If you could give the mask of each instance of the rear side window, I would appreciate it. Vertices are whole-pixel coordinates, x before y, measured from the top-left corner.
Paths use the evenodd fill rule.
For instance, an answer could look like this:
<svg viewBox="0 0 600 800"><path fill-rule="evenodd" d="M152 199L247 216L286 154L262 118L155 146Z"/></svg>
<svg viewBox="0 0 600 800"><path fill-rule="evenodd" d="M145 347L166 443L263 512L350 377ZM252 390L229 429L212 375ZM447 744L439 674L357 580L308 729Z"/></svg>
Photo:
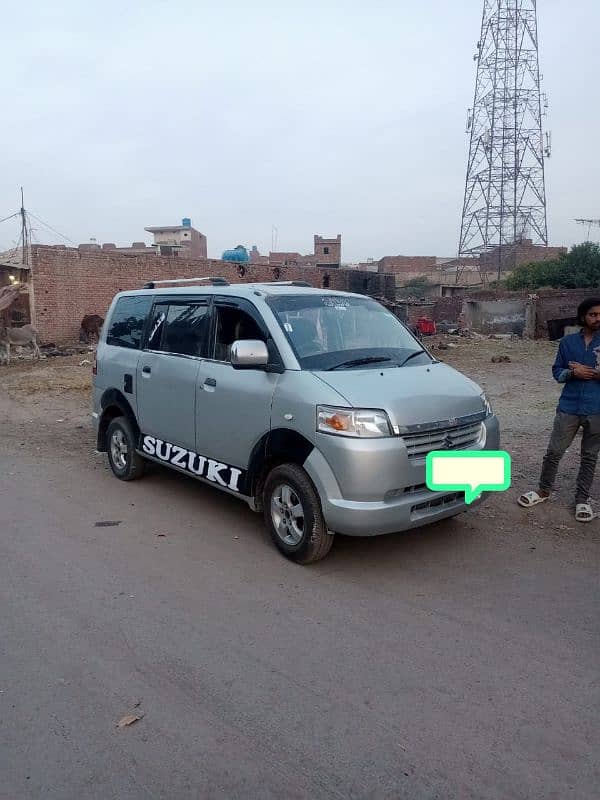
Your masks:
<svg viewBox="0 0 600 800"><path fill-rule="evenodd" d="M209 320L208 307L207 303L160 303L155 306L146 347L151 350L182 355L201 356L203 353L208 331Z"/></svg>
<svg viewBox="0 0 600 800"><path fill-rule="evenodd" d="M106 340L107 344L133 349L139 349L140 347L146 320L152 304L153 296L128 296L122 297L118 300L111 318Z"/></svg>

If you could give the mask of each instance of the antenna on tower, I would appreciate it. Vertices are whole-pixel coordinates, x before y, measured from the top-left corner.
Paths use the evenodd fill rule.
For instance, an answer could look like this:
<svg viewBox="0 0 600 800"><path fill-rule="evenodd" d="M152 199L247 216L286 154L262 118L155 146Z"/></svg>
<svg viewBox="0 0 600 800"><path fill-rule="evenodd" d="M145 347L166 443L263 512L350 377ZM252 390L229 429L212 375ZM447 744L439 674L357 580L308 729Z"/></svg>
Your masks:
<svg viewBox="0 0 600 800"><path fill-rule="evenodd" d="M493 251L496 256L499 280L507 251L517 257L517 243L526 232L535 244L548 245L544 165L551 152L550 134L542 135L542 114L547 110L547 99L540 90L536 0L484 0L480 39L477 46L477 70L473 106L468 115L470 140L458 253L459 257L482 255Z"/></svg>

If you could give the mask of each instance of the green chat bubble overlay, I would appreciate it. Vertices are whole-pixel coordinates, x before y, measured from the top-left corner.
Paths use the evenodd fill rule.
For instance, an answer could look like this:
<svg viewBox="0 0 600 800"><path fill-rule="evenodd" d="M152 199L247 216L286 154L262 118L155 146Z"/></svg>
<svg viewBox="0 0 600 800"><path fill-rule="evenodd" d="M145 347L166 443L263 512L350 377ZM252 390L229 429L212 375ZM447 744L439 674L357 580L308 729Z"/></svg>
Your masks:
<svg viewBox="0 0 600 800"><path fill-rule="evenodd" d="M433 491L464 491L466 504L470 504L480 497L484 491L504 491L511 487L511 456L507 452L494 450L472 451L430 451L426 457L426 486Z"/></svg>

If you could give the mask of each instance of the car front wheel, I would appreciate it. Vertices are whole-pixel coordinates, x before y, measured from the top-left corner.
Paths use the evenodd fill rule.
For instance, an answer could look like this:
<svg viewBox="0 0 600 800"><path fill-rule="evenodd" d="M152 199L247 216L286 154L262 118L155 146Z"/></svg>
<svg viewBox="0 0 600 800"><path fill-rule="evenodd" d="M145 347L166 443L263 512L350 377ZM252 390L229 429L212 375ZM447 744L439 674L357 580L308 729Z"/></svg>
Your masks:
<svg viewBox="0 0 600 800"><path fill-rule="evenodd" d="M269 474L265 483L263 501L266 526L275 545L284 555L299 564L307 564L315 562L325 557L331 548L334 536L328 532L322 513L319 497L307 473L300 467L294 464L285 464L274 468Z"/></svg>

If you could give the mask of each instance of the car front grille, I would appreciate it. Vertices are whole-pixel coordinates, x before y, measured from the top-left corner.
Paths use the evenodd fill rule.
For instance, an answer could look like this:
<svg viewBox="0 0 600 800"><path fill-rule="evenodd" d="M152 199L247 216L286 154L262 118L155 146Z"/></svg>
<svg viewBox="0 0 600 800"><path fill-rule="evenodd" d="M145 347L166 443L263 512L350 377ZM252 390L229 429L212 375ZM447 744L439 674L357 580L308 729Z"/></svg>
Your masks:
<svg viewBox="0 0 600 800"><path fill-rule="evenodd" d="M464 501L464 494L458 493L452 493L435 497L428 501L422 502L411 507L411 515L419 516L428 513L435 513L443 510L448 507L454 506Z"/></svg>
<svg viewBox="0 0 600 800"><path fill-rule="evenodd" d="M432 430L428 430L402 435L403 440L406 447L409 459L423 458L432 450L445 450L468 449L477 443L481 434L481 422L476 422L463 425Z"/></svg>

